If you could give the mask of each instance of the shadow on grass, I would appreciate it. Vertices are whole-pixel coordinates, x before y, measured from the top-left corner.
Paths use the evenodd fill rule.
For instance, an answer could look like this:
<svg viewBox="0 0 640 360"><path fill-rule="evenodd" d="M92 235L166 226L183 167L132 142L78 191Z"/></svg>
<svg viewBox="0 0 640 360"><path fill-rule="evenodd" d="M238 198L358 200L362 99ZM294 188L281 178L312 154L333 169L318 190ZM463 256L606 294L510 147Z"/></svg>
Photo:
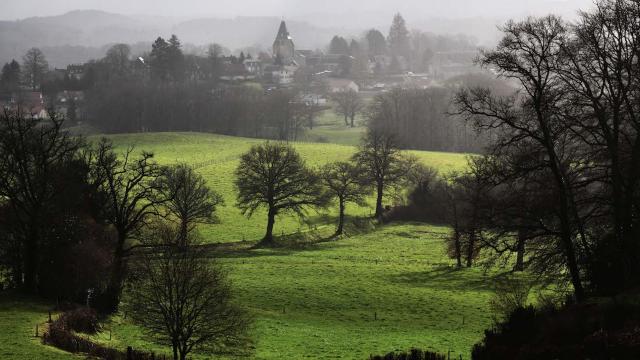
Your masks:
<svg viewBox="0 0 640 360"><path fill-rule="evenodd" d="M432 270L420 272L409 272L390 276L390 280L395 283L402 283L418 287L424 287L452 291L493 291L495 287L495 283L505 278L511 272L507 271L489 275L476 268L459 268L451 266L440 266Z"/></svg>
<svg viewBox="0 0 640 360"><path fill-rule="evenodd" d="M376 229L372 220L368 218L354 217L348 217L345 222L344 231L343 235L336 235L334 227L330 225L319 228L309 226L310 230L284 235L274 237L274 244L263 244L258 241L247 241L205 245L209 250L210 257L225 258L229 259L234 258L246 258L269 257L288 256L298 252L324 250L333 249L341 247L347 247L348 245L337 242L353 236L368 233Z"/></svg>

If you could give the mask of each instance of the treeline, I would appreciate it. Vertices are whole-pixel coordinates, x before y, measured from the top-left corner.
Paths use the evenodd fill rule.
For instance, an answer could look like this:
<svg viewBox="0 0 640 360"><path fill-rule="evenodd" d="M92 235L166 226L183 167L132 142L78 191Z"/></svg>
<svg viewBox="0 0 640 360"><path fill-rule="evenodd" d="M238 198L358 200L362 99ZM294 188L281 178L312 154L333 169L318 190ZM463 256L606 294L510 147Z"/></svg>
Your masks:
<svg viewBox="0 0 640 360"><path fill-rule="evenodd" d="M411 30L407 27L406 22L402 15L398 13L394 17L386 37L379 29L370 29L359 38L348 39L339 35L334 36L328 46L328 53L334 55L342 55L351 59L340 67L340 76L348 76L360 81L365 81L369 76L369 60L375 61L374 75L379 76L400 73L404 71L423 72L429 71L431 66L436 64L438 52L473 52L477 50L477 46L472 38L462 35L453 36L449 35L438 35L418 30Z"/></svg>
<svg viewBox="0 0 640 360"><path fill-rule="evenodd" d="M312 126L318 107L301 100L299 92L294 89L265 92L258 86L220 84L219 79L224 67L221 50L218 46L212 45L207 57L183 54L178 39L174 36L168 41L160 38L154 43L150 54L133 61L127 45L117 45L110 49L105 58L88 65L88 84L86 109L91 124L108 132L175 131L204 131L229 135L270 138L284 140L296 140L303 127Z"/></svg>
<svg viewBox="0 0 640 360"><path fill-rule="evenodd" d="M430 87L425 89L417 88L396 88L375 96L372 102L363 111L370 127L383 128L395 134L401 147L412 149L472 153L482 153L494 135L495 131L487 131L479 133L472 124L454 113L456 109L451 106L457 91L463 87L481 86L486 87L499 94L506 94L512 92L514 88L503 81L484 74L469 74L450 79L441 86Z"/></svg>

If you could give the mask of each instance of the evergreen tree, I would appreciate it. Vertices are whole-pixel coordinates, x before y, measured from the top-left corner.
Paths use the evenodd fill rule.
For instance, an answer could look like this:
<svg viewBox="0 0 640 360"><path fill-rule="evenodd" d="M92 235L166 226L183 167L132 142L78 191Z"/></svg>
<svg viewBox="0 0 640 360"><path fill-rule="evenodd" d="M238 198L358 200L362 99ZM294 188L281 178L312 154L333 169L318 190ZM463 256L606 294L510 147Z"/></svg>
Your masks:
<svg viewBox="0 0 640 360"><path fill-rule="evenodd" d="M19 86L21 73L21 69L20 64L15 60L13 60L9 63L7 63L3 66L1 75L0 76L1 86L0 91L6 91L11 92L17 90Z"/></svg>
<svg viewBox="0 0 640 360"><path fill-rule="evenodd" d="M180 81L184 79L185 68L185 64L184 55L181 48L181 44L179 40L176 35L172 35L168 43L168 59L169 71L174 81Z"/></svg>
<svg viewBox="0 0 640 360"><path fill-rule="evenodd" d="M334 36L330 44L329 53L331 54L346 55L350 55L350 48L348 42L342 37L338 36Z"/></svg>
<svg viewBox="0 0 640 360"><path fill-rule="evenodd" d="M375 29L372 29L367 32L366 37L367 44L369 53L370 56L383 55L387 53L387 43L385 38L383 34L379 31Z"/></svg>
<svg viewBox="0 0 640 360"><path fill-rule="evenodd" d="M152 77L158 80L164 81L168 80L169 74L169 55L169 45L162 37L158 37L152 45L152 50L150 54L150 65Z"/></svg>
<svg viewBox="0 0 640 360"><path fill-rule="evenodd" d="M388 40L391 53L392 56L404 56L406 60L409 58L410 50L410 45L409 32L406 27L406 23L403 17L398 12L394 17L389 33Z"/></svg>

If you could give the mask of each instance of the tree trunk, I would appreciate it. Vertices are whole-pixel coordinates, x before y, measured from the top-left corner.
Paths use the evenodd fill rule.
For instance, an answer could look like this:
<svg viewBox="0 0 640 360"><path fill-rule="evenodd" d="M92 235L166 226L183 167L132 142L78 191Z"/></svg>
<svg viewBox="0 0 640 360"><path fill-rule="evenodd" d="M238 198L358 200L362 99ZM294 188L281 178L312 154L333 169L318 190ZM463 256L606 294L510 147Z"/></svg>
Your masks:
<svg viewBox="0 0 640 360"><path fill-rule="evenodd" d="M519 272L525 271L524 270L524 260L525 246L526 238L525 233L523 230L519 230L518 232L517 253L516 259L516 263L514 267L514 271Z"/></svg>
<svg viewBox="0 0 640 360"><path fill-rule="evenodd" d="M376 205L375 218L381 220L383 213L384 210L382 205L383 195L384 186L382 181L378 181L377 186L377 192Z"/></svg>
<svg viewBox="0 0 640 360"><path fill-rule="evenodd" d="M457 267L460 268L462 267L462 258L460 238L460 232L456 228L454 233L455 249L455 254L457 262Z"/></svg>
<svg viewBox="0 0 640 360"><path fill-rule="evenodd" d="M344 199L341 198L339 201L339 223L336 231L336 235L342 235L343 233L344 222L345 212L345 208Z"/></svg>
<svg viewBox="0 0 640 360"><path fill-rule="evenodd" d="M118 234L118 243L114 255L110 280L106 292L106 310L110 312L114 312L118 309L124 277L125 272L124 251L124 246L126 235L122 234Z"/></svg>
<svg viewBox="0 0 640 360"><path fill-rule="evenodd" d="M561 231L561 243L564 249L564 253L572 284L574 288L574 292L577 302L582 302L585 296L581 281L579 269L576 258L576 254L573 242L571 227L571 214L579 215L575 211L575 204L572 200L570 187L567 183L566 176L554 147L554 142L551 135L548 124L545 120L540 110L538 108L538 120L544 136L543 146L545 146L548 155L550 159L550 168L555 179L559 197L559 216ZM576 217L577 222L581 221Z"/></svg>
<svg viewBox="0 0 640 360"><path fill-rule="evenodd" d="M178 346L176 342L174 342L172 343L173 355L173 359L175 360L179 360L178 350Z"/></svg>
<svg viewBox="0 0 640 360"><path fill-rule="evenodd" d="M473 261L475 246L476 235L475 230L472 230L469 236L469 241L467 249L466 263L466 267L470 268L473 264Z"/></svg>
<svg viewBox="0 0 640 360"><path fill-rule="evenodd" d="M355 127L355 115L352 115L351 117L351 121L350 125L352 129L353 128Z"/></svg>
<svg viewBox="0 0 640 360"><path fill-rule="evenodd" d="M267 226L266 233L262 241L260 241L264 244L273 244L273 229L275 221L276 210L271 208L270 208L268 212L268 221Z"/></svg>
<svg viewBox="0 0 640 360"><path fill-rule="evenodd" d="M180 230L180 238L178 239L179 243L179 246L184 247L187 245L188 233L188 225L187 221L183 219L182 221L181 219Z"/></svg>
<svg viewBox="0 0 640 360"><path fill-rule="evenodd" d="M25 243L24 278L24 287L27 291L35 294L37 291L37 279L38 257L38 246L39 236L38 225L34 222L32 222L31 227L28 232L27 238Z"/></svg>
<svg viewBox="0 0 640 360"><path fill-rule="evenodd" d="M345 126L348 126L349 124L348 117L349 116L345 114L344 117Z"/></svg>

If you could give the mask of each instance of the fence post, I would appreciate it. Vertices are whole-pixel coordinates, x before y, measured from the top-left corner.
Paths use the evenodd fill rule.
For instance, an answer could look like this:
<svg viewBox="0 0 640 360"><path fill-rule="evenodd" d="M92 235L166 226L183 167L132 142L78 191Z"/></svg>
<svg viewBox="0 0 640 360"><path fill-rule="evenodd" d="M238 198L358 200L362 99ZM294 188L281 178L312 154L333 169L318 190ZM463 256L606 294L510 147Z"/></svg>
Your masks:
<svg viewBox="0 0 640 360"><path fill-rule="evenodd" d="M51 310L49 310L48 313L48 323L52 323Z"/></svg>
<svg viewBox="0 0 640 360"><path fill-rule="evenodd" d="M133 350L131 346L128 346L127 349L127 360L133 360Z"/></svg>
<svg viewBox="0 0 640 360"><path fill-rule="evenodd" d="M35 327L35 337L39 337L38 330L38 324L36 324Z"/></svg>

